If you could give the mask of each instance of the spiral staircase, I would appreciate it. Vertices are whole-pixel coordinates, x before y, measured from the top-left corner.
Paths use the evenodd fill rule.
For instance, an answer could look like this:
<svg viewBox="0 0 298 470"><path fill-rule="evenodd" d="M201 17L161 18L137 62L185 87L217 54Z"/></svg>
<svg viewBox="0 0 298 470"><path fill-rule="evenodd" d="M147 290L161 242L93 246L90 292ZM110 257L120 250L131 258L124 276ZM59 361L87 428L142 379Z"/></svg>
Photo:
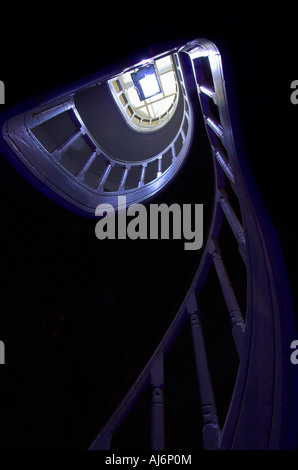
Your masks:
<svg viewBox="0 0 298 470"><path fill-rule="evenodd" d="M99 76L87 83L29 109L25 109L2 122L2 142L9 160L36 186L59 203L83 216L92 217L98 204L106 202L116 206L118 195L125 195L128 204L151 200L182 170L189 151L194 133L193 106L200 107L212 154L214 173L214 201L211 221L200 262L184 300L163 338L145 367L108 421L92 440L89 450L113 449L113 437L129 417L146 391L151 390L151 450L167 450L166 417L167 386L165 378L166 359L187 323L190 327L202 418L202 440L204 449L240 450L296 449L298 421L295 399L297 387L297 373L290 361L290 345L296 334L294 315L284 265L273 229L249 175L239 141L233 131L225 80L220 52L212 42L204 39L197 39L152 58L148 62L171 54L178 79L179 101L175 115L162 129L137 137L149 142L155 139L156 144L152 153L130 148L120 158L96 136L84 105L86 100L94 104L113 99L108 93L108 82L139 66L139 63L110 75ZM220 423L209 367L208 353L205 342L207 332L202 320L201 298L207 281L212 283L211 295L222 296L224 308L221 315L226 315L230 323L230 334L237 353L238 368L232 395L224 423ZM229 275L237 257L241 261L243 299L238 299ZM197 102L190 102L185 72L192 74L197 92ZM222 229L230 231L233 239L231 252L222 241ZM129 131L119 112L115 119L125 132ZM158 140L159 133L163 133L162 141Z"/></svg>

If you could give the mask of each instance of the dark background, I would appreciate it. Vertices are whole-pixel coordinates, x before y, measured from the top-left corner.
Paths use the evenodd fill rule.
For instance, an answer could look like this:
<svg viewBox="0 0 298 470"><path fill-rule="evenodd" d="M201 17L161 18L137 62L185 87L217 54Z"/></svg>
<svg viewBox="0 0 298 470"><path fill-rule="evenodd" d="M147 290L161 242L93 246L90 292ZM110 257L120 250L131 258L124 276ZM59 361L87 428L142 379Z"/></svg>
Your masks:
<svg viewBox="0 0 298 470"><path fill-rule="evenodd" d="M0 338L6 345L6 365L1 367L1 432L0 449L83 449L105 421L158 342L182 299L200 253L185 252L180 242L150 241L98 241L94 233L95 221L79 217L54 203L32 186L2 156L1 161L1 303ZM52 4L39 10L27 7L5 13L8 27L0 31L1 49L0 78L6 85L6 109L36 95L41 95L116 64L130 65L147 56L162 43L165 50L178 43L183 43L198 37L205 37L215 42L222 53L224 72L238 110L237 124L242 131L244 147L256 181L277 231L289 273L294 304L297 298L295 214L296 210L296 124L298 109L290 101L290 83L297 78L295 31L295 5L254 7L250 4L215 6L158 5L156 13L144 7L120 4L112 7L92 4L80 5L78 14L73 13L75 6L57 10ZM206 228L211 208L212 172L208 159L197 160L206 144L201 133L200 115L196 115L199 134L182 174L156 201L204 202ZM236 365L232 346L218 343L212 360L217 399L222 402L223 416L230 396ZM183 417L187 412L200 419L195 394L190 393L187 402L174 410L175 418L169 440L175 449L178 431L183 425ZM169 370L177 371L184 367L175 350L169 362ZM182 436L182 442L191 442L200 437L190 432L190 436ZM222 355L231 365L220 368L216 365ZM191 390L194 379L190 378L189 383L179 386ZM190 332L184 331L186 343Z"/></svg>

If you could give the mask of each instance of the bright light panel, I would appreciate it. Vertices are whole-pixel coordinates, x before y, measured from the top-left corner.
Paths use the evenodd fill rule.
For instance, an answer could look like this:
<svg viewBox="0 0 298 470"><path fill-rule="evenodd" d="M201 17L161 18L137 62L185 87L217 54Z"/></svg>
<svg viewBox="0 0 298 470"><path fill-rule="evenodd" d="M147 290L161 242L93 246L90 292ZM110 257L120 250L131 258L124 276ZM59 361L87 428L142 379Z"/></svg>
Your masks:
<svg viewBox="0 0 298 470"><path fill-rule="evenodd" d="M160 91L159 85L156 78L155 74L149 74L144 77L139 82L142 88L145 98L158 94Z"/></svg>

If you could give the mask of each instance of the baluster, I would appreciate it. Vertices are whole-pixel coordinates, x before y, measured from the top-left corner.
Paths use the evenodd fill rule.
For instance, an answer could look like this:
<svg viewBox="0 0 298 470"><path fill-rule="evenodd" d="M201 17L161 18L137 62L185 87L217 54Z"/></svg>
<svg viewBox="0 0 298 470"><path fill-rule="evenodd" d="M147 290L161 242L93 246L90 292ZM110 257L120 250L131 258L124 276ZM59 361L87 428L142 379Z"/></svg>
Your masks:
<svg viewBox="0 0 298 470"><path fill-rule="evenodd" d="M181 129L182 143L184 144L186 138L185 133L182 127Z"/></svg>
<svg viewBox="0 0 298 470"><path fill-rule="evenodd" d="M142 167L140 179L138 185L138 187L140 187L144 185L145 174L146 172L147 164L145 163L146 164L142 164Z"/></svg>
<svg viewBox="0 0 298 470"><path fill-rule="evenodd" d="M243 228L230 203L227 195L224 189L218 189L218 195L220 204L225 214L239 246L240 252L246 245L245 237Z"/></svg>
<svg viewBox="0 0 298 470"><path fill-rule="evenodd" d="M174 143L171 147L172 157L172 161L176 160L177 156L176 155L176 151Z"/></svg>
<svg viewBox="0 0 298 470"><path fill-rule="evenodd" d="M96 150L94 151L93 151L86 161L83 166L78 172L76 175L76 176L79 180L83 181L85 177L85 175L88 170L98 154Z"/></svg>
<svg viewBox="0 0 298 470"><path fill-rule="evenodd" d="M225 301L231 322L232 326L232 332L235 343L240 358L241 355L242 345L242 340L244 329L244 322L236 297L234 291L232 287L224 264L221 256L221 252L217 241L213 240L210 240L208 250L212 257L218 278Z"/></svg>
<svg viewBox="0 0 298 470"><path fill-rule="evenodd" d="M209 87L202 85L200 86L199 87L199 91L203 93L214 100L214 102L216 101L215 98L215 91Z"/></svg>
<svg viewBox="0 0 298 470"><path fill-rule="evenodd" d="M158 156L158 166L157 177L160 177L162 174L162 156Z"/></svg>
<svg viewBox="0 0 298 470"><path fill-rule="evenodd" d="M61 144L52 152L52 156L55 160L59 161L61 158L63 153L82 135L81 130L82 129L78 129L71 135Z"/></svg>
<svg viewBox="0 0 298 470"><path fill-rule="evenodd" d="M224 135L223 130L220 124L213 118L209 117L205 117L206 121L206 122L209 126L222 141L224 140Z"/></svg>
<svg viewBox="0 0 298 470"><path fill-rule="evenodd" d="M103 187L108 177L112 167L112 164L109 162L107 165L105 170L103 174L100 179L97 189L99 191L103 190Z"/></svg>
<svg viewBox="0 0 298 470"><path fill-rule="evenodd" d="M230 181L230 182L234 184L235 182L234 174L233 173L228 161L227 157L214 146L212 144L212 148L214 152L214 154L217 160L221 166L227 177Z"/></svg>
<svg viewBox="0 0 298 470"><path fill-rule="evenodd" d="M164 399L164 361L163 354L159 353L155 358L150 370L151 378L152 397L151 406L151 450L165 450L165 422Z"/></svg>
<svg viewBox="0 0 298 470"><path fill-rule="evenodd" d="M220 446L220 439L221 433L218 421L216 405L213 390L208 364L202 328L198 310L193 313L190 313L190 320L193 343L197 375L203 419L203 428L202 432L204 447L205 450L209 450L218 449Z"/></svg>
<svg viewBox="0 0 298 470"><path fill-rule="evenodd" d="M128 174L130 167L129 165L126 165L124 169L120 184L118 189L119 193L120 191L124 191L125 187L124 189L125 184Z"/></svg>

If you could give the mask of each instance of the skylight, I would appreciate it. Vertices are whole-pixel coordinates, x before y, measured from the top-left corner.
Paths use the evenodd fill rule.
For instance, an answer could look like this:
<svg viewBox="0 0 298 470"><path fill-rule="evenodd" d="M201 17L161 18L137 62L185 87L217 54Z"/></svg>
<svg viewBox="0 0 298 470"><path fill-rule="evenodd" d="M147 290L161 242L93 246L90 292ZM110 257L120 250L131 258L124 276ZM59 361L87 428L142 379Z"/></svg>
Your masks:
<svg viewBox="0 0 298 470"><path fill-rule="evenodd" d="M136 90L139 96L140 101L143 101L156 95L161 93L161 89L154 65L153 64L142 67L135 72L132 73L131 76Z"/></svg>
<svg viewBox="0 0 298 470"><path fill-rule="evenodd" d="M175 67L172 55L169 55L162 58L143 64L139 67L124 73L109 82L112 93L122 113L129 124L136 129L140 131L147 131L154 130L166 124L173 115L177 105L178 101L179 90Z"/></svg>
<svg viewBox="0 0 298 470"><path fill-rule="evenodd" d="M141 79L139 83L140 83L145 99L149 98L161 92L155 75L147 75L142 79Z"/></svg>

